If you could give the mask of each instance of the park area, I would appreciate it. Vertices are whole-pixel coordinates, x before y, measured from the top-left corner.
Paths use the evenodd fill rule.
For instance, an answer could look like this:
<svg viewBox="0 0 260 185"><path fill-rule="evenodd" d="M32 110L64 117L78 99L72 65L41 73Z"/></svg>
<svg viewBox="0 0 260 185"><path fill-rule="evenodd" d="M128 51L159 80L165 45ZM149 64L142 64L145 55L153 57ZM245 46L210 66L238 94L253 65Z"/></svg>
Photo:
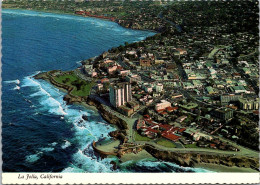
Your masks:
<svg viewBox="0 0 260 185"><path fill-rule="evenodd" d="M147 137L143 136L142 136L135 131L134 133L134 137L136 141L150 141L153 140Z"/></svg>
<svg viewBox="0 0 260 185"><path fill-rule="evenodd" d="M94 82L92 81L86 81L81 79L72 72L67 72L69 73L62 73L53 77L55 81L61 84L67 85L73 87L73 89L70 93L75 96L88 96L90 93L92 86L93 88Z"/></svg>
<svg viewBox="0 0 260 185"><path fill-rule="evenodd" d="M197 143L192 143L194 144L187 144L186 143L185 148L197 148L199 147L195 144Z"/></svg>
<svg viewBox="0 0 260 185"><path fill-rule="evenodd" d="M157 141L156 142L157 144L165 147L172 148L176 148L176 145L172 142L163 138L162 138Z"/></svg>

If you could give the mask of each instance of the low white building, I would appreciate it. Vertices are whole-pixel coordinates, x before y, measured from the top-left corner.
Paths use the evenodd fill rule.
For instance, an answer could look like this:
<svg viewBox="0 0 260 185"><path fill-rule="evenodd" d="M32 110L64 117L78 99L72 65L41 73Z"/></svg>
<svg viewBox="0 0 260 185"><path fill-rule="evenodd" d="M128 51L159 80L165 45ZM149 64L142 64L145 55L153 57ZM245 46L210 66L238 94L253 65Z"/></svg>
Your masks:
<svg viewBox="0 0 260 185"><path fill-rule="evenodd" d="M162 109L164 109L168 107L171 107L171 103L165 100L161 100L161 103L159 103L155 105L155 109L156 111Z"/></svg>
<svg viewBox="0 0 260 185"><path fill-rule="evenodd" d="M157 84L154 86L154 88L157 93L162 91L163 89L163 84L159 84L161 83Z"/></svg>

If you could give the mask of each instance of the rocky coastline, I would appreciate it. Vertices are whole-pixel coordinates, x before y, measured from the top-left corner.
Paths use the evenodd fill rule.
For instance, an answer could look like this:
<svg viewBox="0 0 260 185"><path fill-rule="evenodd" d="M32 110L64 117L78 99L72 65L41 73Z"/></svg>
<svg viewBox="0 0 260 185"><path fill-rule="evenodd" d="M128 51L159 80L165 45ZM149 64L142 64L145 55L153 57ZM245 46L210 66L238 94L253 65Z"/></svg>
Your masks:
<svg viewBox="0 0 260 185"><path fill-rule="evenodd" d="M229 167L250 168L254 170L259 171L259 162L257 158L250 158L241 156L221 155L205 154L199 153L183 152L179 152L165 151L159 150L154 147L150 145L146 144L143 148L154 157L161 160L166 161L173 162L181 166L188 167L200 166L198 165L201 164L212 164L221 165Z"/></svg>
<svg viewBox="0 0 260 185"><path fill-rule="evenodd" d="M259 171L259 164L257 158L250 158L241 156L221 155L206 154L186 152L176 152L160 150L146 143L142 148L154 157L160 160L172 162L185 167L192 167L196 166L200 164L212 164L221 165L229 167L233 167L233 166L245 168L250 168L256 171ZM64 85L58 84L49 76L47 72L43 72L34 76L35 79L42 79L48 81L56 87L64 90L69 93L64 96L64 100L67 104L78 103L85 103L90 106L94 106L98 111L102 118L110 124L115 125L118 129L114 131L108 134L116 140L119 140L121 144L127 141L127 137L126 131L128 128L126 122L115 115L106 110L104 106L100 102L89 96L87 97L75 97L69 94L71 89ZM97 150L95 151L103 157L108 156L110 154L105 155L105 152ZM96 148L93 142L93 148ZM118 157L122 156L119 153Z"/></svg>

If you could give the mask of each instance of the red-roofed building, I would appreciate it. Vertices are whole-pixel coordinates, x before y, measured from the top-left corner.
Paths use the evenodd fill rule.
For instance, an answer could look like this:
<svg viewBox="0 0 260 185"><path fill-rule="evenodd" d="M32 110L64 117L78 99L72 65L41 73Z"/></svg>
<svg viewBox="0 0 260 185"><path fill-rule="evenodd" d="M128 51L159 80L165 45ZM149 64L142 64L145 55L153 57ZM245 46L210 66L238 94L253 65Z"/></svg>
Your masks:
<svg viewBox="0 0 260 185"><path fill-rule="evenodd" d="M148 127L146 128L145 129L144 133L147 137L151 138L155 138L159 132L159 131Z"/></svg>
<svg viewBox="0 0 260 185"><path fill-rule="evenodd" d="M149 127L145 128L148 130L146 131L157 133L160 131L158 130L156 130Z"/></svg>
<svg viewBox="0 0 260 185"><path fill-rule="evenodd" d="M107 78L103 78L102 80L101 78L101 83L105 83L109 82L109 79Z"/></svg>
<svg viewBox="0 0 260 185"><path fill-rule="evenodd" d="M236 78L241 78L241 77L240 73L233 73L233 77Z"/></svg>
<svg viewBox="0 0 260 185"><path fill-rule="evenodd" d="M147 114L143 116L144 118L149 119L150 119L150 116Z"/></svg>
<svg viewBox="0 0 260 185"><path fill-rule="evenodd" d="M179 130L179 127L172 127L167 131L170 132L174 133Z"/></svg>
<svg viewBox="0 0 260 185"><path fill-rule="evenodd" d="M159 124L160 129L164 130L168 130L172 128L172 126L164 124Z"/></svg>
<svg viewBox="0 0 260 185"><path fill-rule="evenodd" d="M185 131L187 129L185 128L180 128L178 131L178 133L181 133Z"/></svg>
<svg viewBox="0 0 260 185"><path fill-rule="evenodd" d="M174 142L179 140L180 138L181 137L174 134L165 132L163 134L162 132L162 137L163 137L172 141L174 141Z"/></svg>
<svg viewBox="0 0 260 185"><path fill-rule="evenodd" d="M156 123L151 120L145 119L146 123L149 125L157 125L157 123Z"/></svg>
<svg viewBox="0 0 260 185"><path fill-rule="evenodd" d="M217 149L216 144L210 144L210 148L212 148L216 149L216 147Z"/></svg>
<svg viewBox="0 0 260 185"><path fill-rule="evenodd" d="M168 107L165 109L169 112L172 112L177 110L179 108L177 107Z"/></svg>
<svg viewBox="0 0 260 185"><path fill-rule="evenodd" d="M125 69L121 66L117 66L117 70L120 70L118 71L123 70Z"/></svg>
<svg viewBox="0 0 260 185"><path fill-rule="evenodd" d="M85 13L85 11L76 11L75 14L82 15L86 14Z"/></svg>
<svg viewBox="0 0 260 185"><path fill-rule="evenodd" d="M161 109L157 110L158 113L160 113L164 111L166 109Z"/></svg>
<svg viewBox="0 0 260 185"><path fill-rule="evenodd" d="M166 112L162 112L159 114L164 115L169 114Z"/></svg>

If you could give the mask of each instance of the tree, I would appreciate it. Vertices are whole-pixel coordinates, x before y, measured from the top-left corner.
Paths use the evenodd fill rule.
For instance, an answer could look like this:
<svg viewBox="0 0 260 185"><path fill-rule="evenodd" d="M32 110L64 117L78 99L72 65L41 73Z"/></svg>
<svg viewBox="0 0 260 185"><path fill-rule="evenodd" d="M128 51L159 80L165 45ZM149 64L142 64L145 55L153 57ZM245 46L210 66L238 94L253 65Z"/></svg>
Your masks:
<svg viewBox="0 0 260 185"><path fill-rule="evenodd" d="M108 91L110 84L111 83L108 82L104 83L103 89L105 90L103 91Z"/></svg>
<svg viewBox="0 0 260 185"><path fill-rule="evenodd" d="M143 115L149 114L149 109L147 108L146 107L143 113Z"/></svg>

